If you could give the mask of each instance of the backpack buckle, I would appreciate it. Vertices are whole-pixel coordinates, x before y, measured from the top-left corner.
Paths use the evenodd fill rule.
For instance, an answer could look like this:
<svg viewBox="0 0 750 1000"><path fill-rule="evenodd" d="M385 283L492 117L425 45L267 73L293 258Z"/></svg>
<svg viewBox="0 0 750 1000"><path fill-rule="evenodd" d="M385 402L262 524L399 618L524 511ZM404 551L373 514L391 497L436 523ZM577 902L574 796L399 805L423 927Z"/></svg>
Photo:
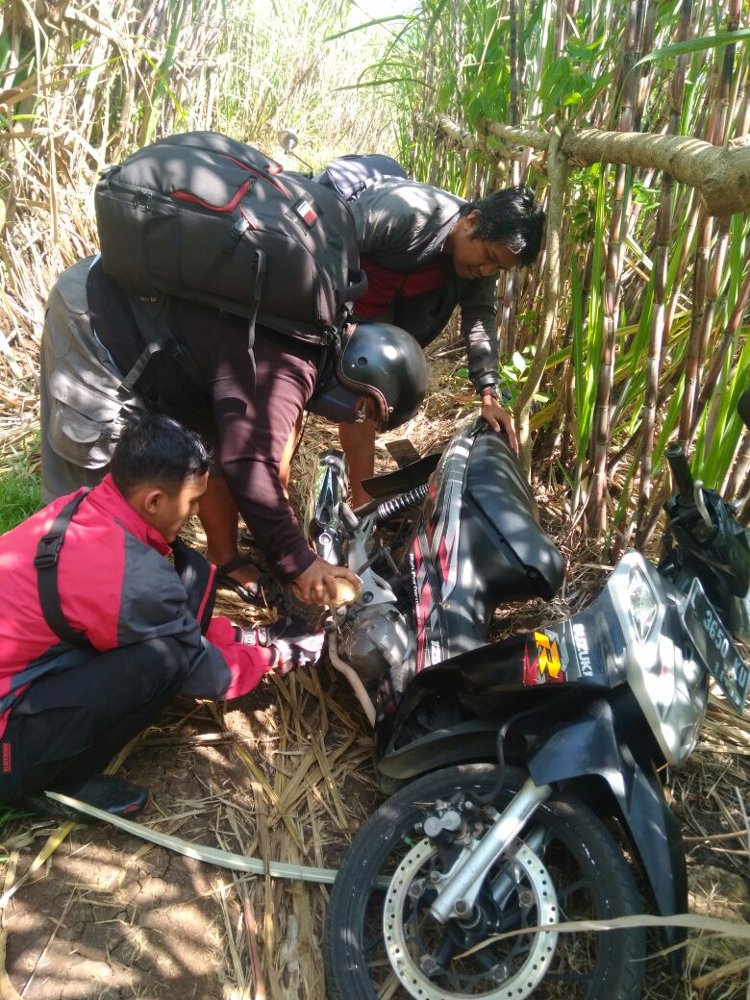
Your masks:
<svg viewBox="0 0 750 1000"><path fill-rule="evenodd" d="M34 566L38 569L51 569L57 564L62 546L62 536L57 534L43 536L39 541L36 555L34 559Z"/></svg>

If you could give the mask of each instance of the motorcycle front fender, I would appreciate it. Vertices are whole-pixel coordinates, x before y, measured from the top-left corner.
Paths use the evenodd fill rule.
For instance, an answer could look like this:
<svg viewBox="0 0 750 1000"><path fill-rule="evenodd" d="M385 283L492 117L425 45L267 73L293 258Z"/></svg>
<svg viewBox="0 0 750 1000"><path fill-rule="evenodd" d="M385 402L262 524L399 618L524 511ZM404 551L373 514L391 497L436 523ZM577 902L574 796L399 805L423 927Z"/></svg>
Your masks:
<svg viewBox="0 0 750 1000"><path fill-rule="evenodd" d="M641 767L626 744L617 739L611 705L602 700L588 704L579 718L570 720L541 737L526 764L535 784L558 784L597 775L607 783L617 804L620 818L649 887L655 909L662 917L688 912L686 861L679 824L669 810L658 777ZM663 931L669 946L681 944L686 939L686 930L668 926ZM676 949L670 957L676 971L681 973L684 960L684 949Z"/></svg>
<svg viewBox="0 0 750 1000"><path fill-rule="evenodd" d="M457 764L496 759L497 725L489 721L471 720L454 724L427 734L408 743L401 748L387 750L377 761L377 768L384 777L400 781L407 781L433 770Z"/></svg>

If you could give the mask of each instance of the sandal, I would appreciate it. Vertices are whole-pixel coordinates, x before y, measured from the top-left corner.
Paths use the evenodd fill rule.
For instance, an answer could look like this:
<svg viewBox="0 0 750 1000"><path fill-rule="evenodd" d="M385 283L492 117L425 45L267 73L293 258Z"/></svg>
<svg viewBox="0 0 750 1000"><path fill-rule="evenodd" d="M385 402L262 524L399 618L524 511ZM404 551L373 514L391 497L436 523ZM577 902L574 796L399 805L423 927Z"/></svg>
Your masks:
<svg viewBox="0 0 750 1000"><path fill-rule="evenodd" d="M259 608L269 608L274 604L278 596L278 587L268 574L259 569L254 559L246 555L239 555L222 565L217 567L216 578L217 586L232 590L236 594L247 604ZM243 584L230 576L230 572L249 566L258 569L259 574L257 580L251 583Z"/></svg>

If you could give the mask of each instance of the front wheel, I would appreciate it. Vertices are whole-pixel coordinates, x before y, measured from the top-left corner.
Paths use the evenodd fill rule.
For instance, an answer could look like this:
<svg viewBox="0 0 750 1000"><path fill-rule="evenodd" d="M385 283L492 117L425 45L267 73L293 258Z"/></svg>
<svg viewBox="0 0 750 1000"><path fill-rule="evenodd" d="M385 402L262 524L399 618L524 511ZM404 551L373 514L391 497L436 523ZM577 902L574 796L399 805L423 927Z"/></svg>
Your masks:
<svg viewBox="0 0 750 1000"><path fill-rule="evenodd" d="M357 835L337 877L330 899L325 954L329 1000L465 1000L521 1000L532 995L539 1000L635 1000L641 997L646 937L641 929L557 933L555 924L584 919L604 919L641 912L641 903L633 876L616 842L601 821L581 802L567 796L549 800L538 808L510 850L486 872L475 906L461 918L441 924L429 914L439 880L457 860L460 847L444 835L434 841L425 837L422 825L427 815L452 803L469 817L470 834L479 839L496 814L485 805L463 807L466 797L486 795L495 785L498 770L490 764L470 764L434 772L406 786L381 806ZM493 806L501 811L524 779L523 772L511 771Z"/></svg>

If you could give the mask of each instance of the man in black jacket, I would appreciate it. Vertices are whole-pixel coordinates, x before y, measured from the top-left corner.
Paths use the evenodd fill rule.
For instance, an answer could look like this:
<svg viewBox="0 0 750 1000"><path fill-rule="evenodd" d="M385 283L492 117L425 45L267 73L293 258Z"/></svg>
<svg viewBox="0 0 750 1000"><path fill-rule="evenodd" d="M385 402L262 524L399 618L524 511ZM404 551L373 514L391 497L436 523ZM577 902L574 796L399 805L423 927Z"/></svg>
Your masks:
<svg viewBox="0 0 750 1000"><path fill-rule="evenodd" d="M355 218L361 266L368 278L368 293L353 304L357 320L392 322L412 334L423 348L435 339L444 328L457 306L461 312L461 332L466 348L470 378L480 398L482 416L495 431L502 428L514 448L516 441L512 420L500 404L497 373L496 286L498 272L532 264L540 251L545 215L528 187L507 188L471 203L436 187L409 180L397 163L386 157L350 157L334 161L319 178L319 182L335 187L348 202ZM348 459L355 507L369 499L360 482L372 474L375 430L372 424L340 425L340 438Z"/></svg>

